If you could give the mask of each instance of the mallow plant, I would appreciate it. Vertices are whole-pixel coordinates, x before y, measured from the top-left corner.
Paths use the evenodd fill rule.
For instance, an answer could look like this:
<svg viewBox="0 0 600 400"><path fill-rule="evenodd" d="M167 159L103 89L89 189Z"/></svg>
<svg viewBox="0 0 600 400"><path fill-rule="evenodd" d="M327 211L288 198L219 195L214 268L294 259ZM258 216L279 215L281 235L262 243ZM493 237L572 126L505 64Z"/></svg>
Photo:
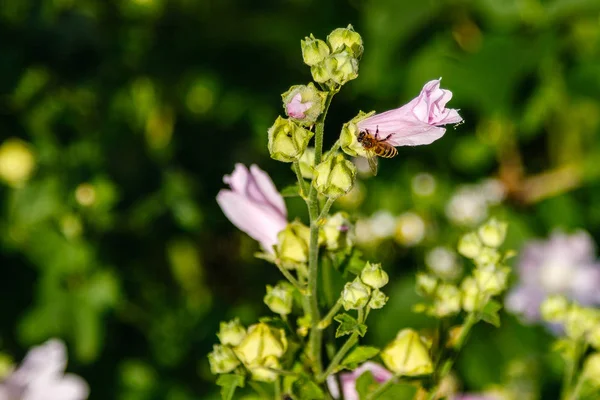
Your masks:
<svg viewBox="0 0 600 400"><path fill-rule="evenodd" d="M222 322L217 335L219 342L208 356L212 372L217 375L223 399L231 399L243 393L255 392L254 398L277 399L439 399L454 395L444 383L450 377L454 361L466 342L472 327L481 321L498 326L501 303L496 299L506 290L510 270L506 263L510 254L500 250L507 228L505 223L493 219L459 239L458 251L473 262L470 271L461 281L444 279L428 273L418 273L416 289L424 299L414 310L439 320L436 330L426 332L406 327L390 342L375 346L362 344L362 340L369 327L368 316L386 305L388 295L385 290L389 277L385 267L375 260L365 260L354 247L352 222L345 212L330 212L336 200L351 190L358 172L350 157L373 157L378 147L427 145L443 137L448 125L462 122L458 110L445 107L452 97L451 91L442 88L440 78L425 82L420 93L401 107L380 113L359 113L336 133L333 128L326 134L339 136L331 148L324 150L325 120L332 100L345 84L357 78L363 47L362 37L349 26L332 31L324 41L310 36L301 41L302 58L310 68L314 82L292 86L282 97L285 116L278 117L264 137L272 158L290 165L297 182L281 190L277 189L268 174L256 165L237 164L231 174L224 177L227 188L220 191L216 199L228 219L260 244L261 251L255 255L274 265L281 273L281 281L267 284L264 302L273 313L248 326L243 326L238 319ZM289 215L284 200L285 196L298 196L306 202L309 219L307 224Z"/></svg>

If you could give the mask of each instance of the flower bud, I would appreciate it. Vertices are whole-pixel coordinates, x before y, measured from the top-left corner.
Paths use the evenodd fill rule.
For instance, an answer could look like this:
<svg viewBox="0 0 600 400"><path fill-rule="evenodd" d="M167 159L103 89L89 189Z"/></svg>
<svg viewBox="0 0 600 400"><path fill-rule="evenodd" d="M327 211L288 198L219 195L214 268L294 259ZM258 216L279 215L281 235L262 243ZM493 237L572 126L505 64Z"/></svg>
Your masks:
<svg viewBox="0 0 600 400"><path fill-rule="evenodd" d="M9 138L0 145L0 180L5 181L9 186L18 187L25 183L30 177L35 167L35 160L34 155L28 144L16 138Z"/></svg>
<svg viewBox="0 0 600 400"><path fill-rule="evenodd" d="M505 222L500 222L494 218L492 218L483 225L479 227L478 232L480 238L484 245L495 248L500 246L504 241L506 235L508 224Z"/></svg>
<svg viewBox="0 0 600 400"><path fill-rule="evenodd" d="M214 345L213 350L208 356L211 372L214 374L221 374L228 373L235 369L240 363L234 352L230 347L223 345Z"/></svg>
<svg viewBox="0 0 600 400"><path fill-rule="evenodd" d="M313 135L311 131L303 128L291 120L280 117L278 117L274 124L268 131L268 147L271 157L276 160L284 162L292 162L297 160L301 157Z"/></svg>
<svg viewBox="0 0 600 400"><path fill-rule="evenodd" d="M311 74L313 78L314 81L320 83L325 83L331 80L332 78L328 69L325 64L325 62L321 62L321 63L311 66Z"/></svg>
<svg viewBox="0 0 600 400"><path fill-rule="evenodd" d="M473 273L476 283L481 291L492 296L499 294L506 289L507 285L508 274L510 270L506 267L497 267L492 264L487 264L489 265L482 266L476 269Z"/></svg>
<svg viewBox="0 0 600 400"><path fill-rule="evenodd" d="M324 41L317 39L311 34L310 36L301 41L301 46L303 59L305 64L312 66L317 64L323 61L326 56L329 55L330 51L329 47Z"/></svg>
<svg viewBox="0 0 600 400"><path fill-rule="evenodd" d="M337 28L328 35L327 41L333 52L335 52L340 49L344 48L344 46L348 47L352 52L354 57L358 59L362 56L364 48L361 36L355 31L350 24L347 28Z"/></svg>
<svg viewBox="0 0 600 400"><path fill-rule="evenodd" d="M323 62L324 66L332 81L340 85L342 85L358 77L358 60L353 56L352 51L345 47L328 56Z"/></svg>
<svg viewBox="0 0 600 400"><path fill-rule="evenodd" d="M281 358L287 349L287 340L285 336L285 332L281 329L274 328L264 323L259 323L249 327L247 335L238 346L234 348L235 353L238 357L247 367L251 366L262 365L268 357Z"/></svg>
<svg viewBox="0 0 600 400"><path fill-rule="evenodd" d="M249 366L248 368L252 375L252 379L256 381L267 382L273 382L278 378L278 374L268 368L281 369L281 365L276 357L270 356L265 359L261 365Z"/></svg>
<svg viewBox="0 0 600 400"><path fill-rule="evenodd" d="M496 264L500 261L501 257L500 253L494 248L486 247L482 247L478 255L474 258L474 262L479 266L491 264Z"/></svg>
<svg viewBox="0 0 600 400"><path fill-rule="evenodd" d="M266 288L267 292L264 298L264 301L271 311L277 314L286 315L290 313L292 308L293 294L293 288L288 282L280 282L274 287L267 285Z"/></svg>
<svg viewBox="0 0 600 400"><path fill-rule="evenodd" d="M437 286L438 280L433 276L428 274L422 273L417 273L416 280L416 290L420 295L425 296L429 296L433 295Z"/></svg>
<svg viewBox="0 0 600 400"><path fill-rule="evenodd" d="M387 273L381 268L381 264L377 263L372 264L367 261L366 265L363 269L361 273L361 278L362 282L375 289L378 289L384 286L389 282L389 278Z"/></svg>
<svg viewBox="0 0 600 400"><path fill-rule="evenodd" d="M478 256L482 249L482 244L477 234L472 232L464 235L460 238L458 245L458 252L464 256L468 258L473 259Z"/></svg>
<svg viewBox="0 0 600 400"><path fill-rule="evenodd" d="M585 361L582 374L583 373L587 379L588 382L596 388L600 388L600 353L596 352L589 355Z"/></svg>
<svg viewBox="0 0 600 400"><path fill-rule="evenodd" d="M600 324L598 324L589 332L587 340L590 345L597 350L600 350Z"/></svg>
<svg viewBox="0 0 600 400"><path fill-rule="evenodd" d="M470 276L464 279L461 285L462 299L462 308L467 312L472 312L480 308L481 292L474 278Z"/></svg>
<svg viewBox="0 0 600 400"><path fill-rule="evenodd" d="M371 309L379 309L383 307L387 302L388 298L383 292L378 289L374 289L371 295L371 298L368 304Z"/></svg>
<svg viewBox="0 0 600 400"><path fill-rule="evenodd" d="M315 123L320 114L323 112L325 100L327 96L324 92L318 90L312 82L307 85L299 85L293 86L286 92L282 96L283 104L287 115L293 120L302 125L309 126Z"/></svg>
<svg viewBox="0 0 600 400"><path fill-rule="evenodd" d="M313 179L313 169L315 157L315 151L314 147L308 147L304 152L300 158L299 161L300 172L303 178L308 179Z"/></svg>
<svg viewBox="0 0 600 400"><path fill-rule="evenodd" d="M564 326L565 326L565 331L568 337L574 340L578 340L592 332L595 327L599 323L598 313L596 310L582 307L576 304L572 304L567 314Z"/></svg>
<svg viewBox="0 0 600 400"><path fill-rule="evenodd" d="M328 218L322 228L322 232L324 233L325 241L327 249L331 251L336 251L348 248L352 246L351 229L351 225L348 219L348 215L344 212L339 212Z"/></svg>
<svg viewBox="0 0 600 400"><path fill-rule="evenodd" d="M546 298L542 303L540 307L541 314L543 319L549 322L554 322L556 323L563 322L566 317L569 307L568 301L565 296L559 295L554 295Z"/></svg>
<svg viewBox="0 0 600 400"><path fill-rule="evenodd" d="M306 316L299 317L297 320L297 334L301 337L306 337L308 333L309 329L311 329L311 320L310 315L304 315Z"/></svg>
<svg viewBox="0 0 600 400"><path fill-rule="evenodd" d="M353 163L347 160L340 154L329 157L315 167L315 174L314 185L318 192L328 197L336 198L350 191L354 183L356 176L356 168Z"/></svg>
<svg viewBox="0 0 600 400"><path fill-rule="evenodd" d="M246 334L246 330L240 323L239 319L237 318L227 322L220 322L220 330L217 335L219 339L223 345L227 345L236 346L242 341Z"/></svg>
<svg viewBox="0 0 600 400"><path fill-rule="evenodd" d="M415 376L433 373L433 365L427 348L417 332L411 329L404 329L399 332L397 336L381 353L381 357L387 368L396 374L403 376Z"/></svg>
<svg viewBox="0 0 600 400"><path fill-rule="evenodd" d="M447 283L443 283L438 286L436 293L436 297L432 312L436 316L441 318L457 314L461 309L461 294L457 287Z"/></svg>
<svg viewBox="0 0 600 400"><path fill-rule="evenodd" d="M371 290L368 286L363 283L358 277L352 282L347 282L341 294L342 300L342 304L345 310L356 309L362 309L366 305L369 300Z"/></svg>
<svg viewBox="0 0 600 400"><path fill-rule="evenodd" d="M277 237L276 254L285 268L292 269L296 268L298 263L306 263L308 260L310 229L298 221L294 221L286 226L286 228L278 233Z"/></svg>

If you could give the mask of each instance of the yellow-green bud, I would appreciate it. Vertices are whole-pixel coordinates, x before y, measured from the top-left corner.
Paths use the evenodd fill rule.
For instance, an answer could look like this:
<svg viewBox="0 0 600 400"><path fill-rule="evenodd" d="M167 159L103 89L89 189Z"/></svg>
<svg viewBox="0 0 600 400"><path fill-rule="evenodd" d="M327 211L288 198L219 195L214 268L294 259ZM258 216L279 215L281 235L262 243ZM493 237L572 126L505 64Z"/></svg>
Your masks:
<svg viewBox="0 0 600 400"><path fill-rule="evenodd" d="M596 352L589 355L585 361L583 369L583 373L587 379L588 382L596 388L600 388L600 353Z"/></svg>
<svg viewBox="0 0 600 400"><path fill-rule="evenodd" d="M293 86L286 92L282 96L283 103L286 114L293 120L302 125L309 126L314 124L321 113L323 112L325 100L327 96L326 92L319 91L312 82L307 85L299 85Z"/></svg>
<svg viewBox="0 0 600 400"><path fill-rule="evenodd" d="M441 283L437 289L435 302L432 311L435 316L440 317L444 317L456 314L461 310L461 294L457 287L446 283Z"/></svg>
<svg viewBox="0 0 600 400"><path fill-rule="evenodd" d="M310 229L298 221L294 221L286 226L286 228L278 233L278 241L276 247L276 254L285 268L292 269L296 268L298 263L306 263L308 260Z"/></svg>
<svg viewBox="0 0 600 400"><path fill-rule="evenodd" d="M541 314L543 319L549 322L554 322L556 323L565 321L569 307L568 301L565 296L559 295L554 295L546 298L542 303L540 307Z"/></svg>
<svg viewBox="0 0 600 400"><path fill-rule="evenodd" d="M266 288L267 293L264 298L264 301L271 311L277 314L286 315L291 312L293 299L293 288L288 282L280 282L274 287L267 285Z"/></svg>
<svg viewBox="0 0 600 400"><path fill-rule="evenodd" d="M30 177L34 170L36 161L33 153L28 144L16 138L9 138L0 145L0 179L9 185L14 187L18 187L25 183Z"/></svg>
<svg viewBox="0 0 600 400"><path fill-rule="evenodd" d="M347 248L352 247L352 242L351 225L348 219L348 215L344 212L339 212L328 218L322 228L322 232L324 233L326 246L329 251L336 251Z"/></svg>
<svg viewBox="0 0 600 400"><path fill-rule="evenodd" d="M221 374L228 373L235 369L240 363L234 352L230 347L223 345L214 345L213 350L208 356L211 372L214 374Z"/></svg>
<svg viewBox="0 0 600 400"><path fill-rule="evenodd" d="M353 163L345 159L341 153L328 158L315 167L315 174L314 185L318 192L328 197L336 198L350 191L354 183L356 176L356 168Z"/></svg>
<svg viewBox="0 0 600 400"><path fill-rule="evenodd" d="M242 341L246 334L246 330L240 323L239 319L237 318L227 322L222 321L220 324L220 330L217 335L219 339L223 345L229 345L234 346L238 345Z"/></svg>
<svg viewBox="0 0 600 400"><path fill-rule="evenodd" d="M480 238L484 245L495 248L500 246L504 241L506 235L508 224L505 222L500 222L494 218L492 218L483 225L479 227L478 232Z"/></svg>
<svg viewBox="0 0 600 400"><path fill-rule="evenodd" d="M270 369L268 368L281 369L281 365L277 357L272 356L268 356L263 362L260 366L249 366L248 368L252 375L252 379L256 381L269 382L273 382L278 378L278 374Z"/></svg>
<svg viewBox="0 0 600 400"><path fill-rule="evenodd" d="M487 264L476 269L473 273L478 286L481 291L492 296L499 294L506 289L508 276L510 270L506 267L497 267L492 264Z"/></svg>
<svg viewBox="0 0 600 400"><path fill-rule="evenodd" d="M388 298L383 292L378 289L374 289L371 295L371 298L368 304L371 309L379 309L383 307L387 302Z"/></svg>
<svg viewBox="0 0 600 400"><path fill-rule="evenodd" d="M575 340L579 340L585 336L594 329L598 322L598 313L595 309L581 307L577 304L572 304L567 313L566 319L564 324L566 333L568 337Z"/></svg>
<svg viewBox="0 0 600 400"><path fill-rule="evenodd" d="M301 337L306 337L310 328L311 328L311 319L309 315L304 315L306 316L299 317L297 320L297 334Z"/></svg>
<svg viewBox="0 0 600 400"><path fill-rule="evenodd" d="M326 66L324 61L315 65L311 66L311 74L313 78L314 81L320 83L324 83L330 81L332 78L330 74L330 72Z"/></svg>
<svg viewBox="0 0 600 400"><path fill-rule="evenodd" d="M358 77L358 60L353 56L352 52L349 48L345 47L329 55L323 62L326 70L329 75L331 80L340 85L342 85Z"/></svg>
<svg viewBox="0 0 600 400"><path fill-rule="evenodd" d="M371 290L368 286L363 283L358 277L352 282L346 283L341 295L342 300L342 304L345 310L356 309L360 309L364 308L367 304L369 300Z"/></svg>
<svg viewBox="0 0 600 400"><path fill-rule="evenodd" d="M433 372L433 366L428 349L424 342L422 341L417 332L411 329L404 329L399 332L397 336L381 353L381 358L388 369L396 374L403 376L415 376L429 374Z"/></svg>
<svg viewBox="0 0 600 400"><path fill-rule="evenodd" d="M331 32L329 36L327 37L327 41L333 52L343 48L346 46L351 49L353 54L355 58L360 59L363 53L364 48L362 39L360 35L354 31L353 26L349 24L347 28L338 28Z"/></svg>
<svg viewBox="0 0 600 400"><path fill-rule="evenodd" d="M438 283L437 279L433 276L428 274L422 273L417 273L416 280L416 290L420 295L425 296L430 296L434 294L436 288Z"/></svg>
<svg viewBox="0 0 600 400"><path fill-rule="evenodd" d="M234 348L235 353L242 362L247 366L253 366L262 365L268 357L281 358L287 349L287 339L283 330L274 328L264 323L259 323L248 327L248 333L239 345Z"/></svg>
<svg viewBox="0 0 600 400"><path fill-rule="evenodd" d="M348 122L343 125L339 141L342 150L347 154L353 157L361 156L364 157L367 155L363 146L358 142L357 138L359 134L357 123L362 120L376 113L374 111L367 113L360 111L358 115Z"/></svg>
<svg viewBox="0 0 600 400"><path fill-rule="evenodd" d="M599 324L592 328L588 335L588 342L591 346L597 350L600 350L600 324Z"/></svg>
<svg viewBox="0 0 600 400"><path fill-rule="evenodd" d="M470 276L464 279L461 285L462 299L462 308L467 312L472 312L480 308L481 304L481 292L474 278Z"/></svg>
<svg viewBox="0 0 600 400"><path fill-rule="evenodd" d="M371 288L378 289L386 285L389 281L389 277L387 273L381 268L381 264L377 263L371 264L368 260L361 273L361 278L362 282L370 286Z"/></svg>
<svg viewBox="0 0 600 400"><path fill-rule="evenodd" d="M500 261L501 257L500 253L494 248L482 247L478 255L474 258L474 262L479 266L491 264L496 264Z"/></svg>
<svg viewBox="0 0 600 400"><path fill-rule="evenodd" d="M303 128L293 121L282 117L278 117L274 124L268 131L268 147L271 157L276 160L284 162L292 162L298 160L304 152L309 142L313 135L311 131Z"/></svg>
<svg viewBox="0 0 600 400"><path fill-rule="evenodd" d="M300 158L299 161L300 172L303 178L308 179L313 179L313 169L315 157L315 149L312 147L307 147L306 149Z"/></svg>
<svg viewBox="0 0 600 400"><path fill-rule="evenodd" d="M458 252L464 256L468 258L473 259L478 256L482 249L482 245L481 241L476 233L472 232L464 235L460 238L458 245Z"/></svg>
<svg viewBox="0 0 600 400"><path fill-rule="evenodd" d="M311 34L310 36L301 41L301 46L303 59L305 64L312 66L317 64L323 61L326 56L330 54L330 48L324 41L317 39Z"/></svg>

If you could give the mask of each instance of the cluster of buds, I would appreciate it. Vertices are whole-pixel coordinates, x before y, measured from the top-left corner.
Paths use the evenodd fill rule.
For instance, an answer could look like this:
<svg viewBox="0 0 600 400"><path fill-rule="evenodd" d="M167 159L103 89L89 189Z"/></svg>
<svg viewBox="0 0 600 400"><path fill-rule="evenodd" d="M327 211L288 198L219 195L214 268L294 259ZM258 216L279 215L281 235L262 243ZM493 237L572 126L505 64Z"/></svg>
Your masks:
<svg viewBox="0 0 600 400"><path fill-rule="evenodd" d="M335 154L329 156L315 167L314 174L313 185L319 193L329 198L337 198L349 192L352 188L356 179L357 171L355 165L348 160L346 160L342 154Z"/></svg>
<svg viewBox="0 0 600 400"><path fill-rule="evenodd" d="M280 360L287 350L287 339L283 330L274 328L262 322L251 326L246 330L237 319L227 322L222 322L218 336L221 343L214 345L213 350L208 356L211 370L213 374L223 374L232 372L243 365L250 373L255 381L273 382L278 376L274 369L281 369Z"/></svg>
<svg viewBox="0 0 600 400"><path fill-rule="evenodd" d="M429 374L433 372L433 363L429 353L430 349L426 341L415 331L411 329L403 329L398 334L394 340L381 352L381 357L387 368L399 376L417 376Z"/></svg>
<svg viewBox="0 0 600 400"><path fill-rule="evenodd" d="M361 36L350 25L346 28L337 28L328 35L326 42L315 38L312 34L301 42L302 53L305 64L311 67L311 71L314 81L325 85L332 89L334 89L354 79L358 76L358 65L364 49Z"/></svg>
<svg viewBox="0 0 600 400"><path fill-rule="evenodd" d="M267 285L266 288L266 294L264 298L264 302L272 312L284 316L290 314L292 310L294 287L287 282L281 281L274 287Z"/></svg>
<svg viewBox="0 0 600 400"><path fill-rule="evenodd" d="M388 283L389 279L388 274L382 269L380 264L372 264L367 262L360 275L355 278L354 281L346 283L341 295L342 304L345 310L353 309L358 310L365 308L367 306L372 309L381 309L386 303L388 298L380 289Z"/></svg>

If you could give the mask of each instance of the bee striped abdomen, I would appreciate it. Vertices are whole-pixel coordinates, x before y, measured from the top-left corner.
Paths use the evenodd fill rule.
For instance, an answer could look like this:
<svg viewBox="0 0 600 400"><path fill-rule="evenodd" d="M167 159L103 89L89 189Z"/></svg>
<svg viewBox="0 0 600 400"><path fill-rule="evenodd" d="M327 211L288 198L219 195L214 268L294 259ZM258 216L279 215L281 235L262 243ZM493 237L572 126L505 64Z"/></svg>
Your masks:
<svg viewBox="0 0 600 400"><path fill-rule="evenodd" d="M391 158L397 155L397 149L393 146L389 144L385 143L380 143L378 145L375 149L375 153L379 156L385 158Z"/></svg>

